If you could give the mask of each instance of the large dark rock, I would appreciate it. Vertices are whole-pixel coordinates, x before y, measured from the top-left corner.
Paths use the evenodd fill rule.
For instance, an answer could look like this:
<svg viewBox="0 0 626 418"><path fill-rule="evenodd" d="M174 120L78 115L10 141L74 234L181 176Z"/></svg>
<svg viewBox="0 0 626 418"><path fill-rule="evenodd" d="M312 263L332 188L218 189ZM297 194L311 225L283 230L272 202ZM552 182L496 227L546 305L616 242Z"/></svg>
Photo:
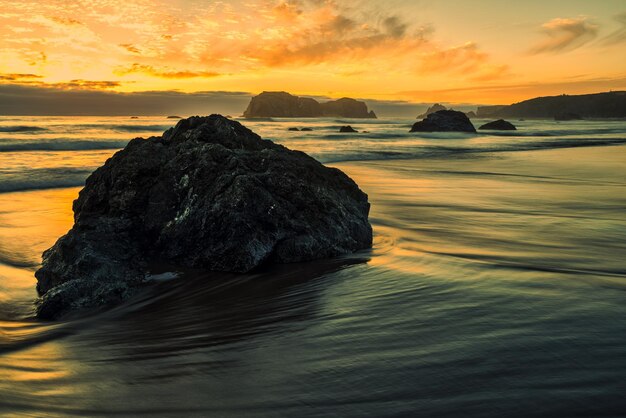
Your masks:
<svg viewBox="0 0 626 418"><path fill-rule="evenodd" d="M459 132L476 132L475 128L467 116L463 112L450 110L441 110L427 116L424 120L415 123L409 132L450 132L454 131Z"/></svg>
<svg viewBox="0 0 626 418"><path fill-rule="evenodd" d="M376 118L374 112L368 110L367 106L364 102L355 100L350 98L346 98L320 103L311 98L304 98L292 95L286 92L263 92L257 96L253 97L248 107L244 112L243 116L247 118L287 117L335 117L358 118Z"/></svg>
<svg viewBox="0 0 626 418"><path fill-rule="evenodd" d="M501 119L494 121L484 124L477 129L481 130L516 130L516 127L511 123L502 119Z"/></svg>
<svg viewBox="0 0 626 418"><path fill-rule="evenodd" d="M358 131L353 128L349 125L345 126L340 127L339 132L342 133L358 133Z"/></svg>
<svg viewBox="0 0 626 418"><path fill-rule="evenodd" d="M368 219L369 205L367 197L350 178L338 169L329 168L303 153L264 140L240 124L218 115L185 119L159 137L134 139L91 175L73 205L75 223L72 229L43 255L43 265L36 273L38 290L41 296L37 314L43 318L56 318L69 311L82 308L97 308L116 304L130 296L145 283L146 273L153 263L218 271L247 272L267 262L288 263L330 257L371 247L372 231Z"/></svg>
<svg viewBox="0 0 626 418"><path fill-rule="evenodd" d="M442 110L446 110L448 109L444 106L438 103L437 103L429 107L425 112L418 116L417 117L416 119L423 119L427 117L429 115L438 111Z"/></svg>

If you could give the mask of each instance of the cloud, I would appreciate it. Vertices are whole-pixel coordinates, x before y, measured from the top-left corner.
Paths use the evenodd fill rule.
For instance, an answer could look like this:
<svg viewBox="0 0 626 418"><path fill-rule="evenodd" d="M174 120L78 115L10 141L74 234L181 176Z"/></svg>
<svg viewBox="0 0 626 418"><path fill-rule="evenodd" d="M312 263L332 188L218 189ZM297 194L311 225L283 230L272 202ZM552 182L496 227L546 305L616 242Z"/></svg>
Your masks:
<svg viewBox="0 0 626 418"><path fill-rule="evenodd" d="M624 12L614 16L614 20L620 24L619 28L607 36L602 39L602 43L605 45L615 45L626 42L626 12Z"/></svg>
<svg viewBox="0 0 626 418"><path fill-rule="evenodd" d="M544 40L531 48L530 53L534 54L547 53L557 53L569 51L579 48L594 39L598 33L598 26L588 21L586 17L579 17L577 18L556 18L549 21L542 25L542 30L544 34Z"/></svg>
<svg viewBox="0 0 626 418"><path fill-rule="evenodd" d="M132 53L135 54L140 54L141 52L138 48L131 44L119 44L119 46L127 51Z"/></svg>
<svg viewBox="0 0 626 418"><path fill-rule="evenodd" d="M41 84L48 87L62 89L66 90L67 89L96 90L106 90L121 86L121 83L116 81L99 81L89 80L75 79L68 82L58 83L51 83Z"/></svg>
<svg viewBox="0 0 626 418"><path fill-rule="evenodd" d="M299 2L291 1L284 1L280 2L272 8L272 14L275 19L279 22L287 23L294 22L302 13Z"/></svg>
<svg viewBox="0 0 626 418"><path fill-rule="evenodd" d="M406 33L408 29L408 24L402 22L398 16L390 16L383 20L383 25L385 29L385 32L395 38L402 38Z"/></svg>
<svg viewBox="0 0 626 418"><path fill-rule="evenodd" d="M270 68L326 64L340 67L350 63L359 62L369 67L375 61L379 67L391 65L389 58L393 56L396 62L402 55L407 56L426 45L430 29L417 28L411 32L409 25L399 15L387 14L374 21L368 15L350 14L334 1L311 2L284 3L279 6L282 13L290 9L290 25L263 28L259 32L262 38L262 44L254 37L248 45L243 45L242 54L257 63Z"/></svg>
<svg viewBox="0 0 626 418"><path fill-rule="evenodd" d="M0 73L0 81L16 81L38 79L43 78L41 77L43 76L34 74L6 73Z"/></svg>
<svg viewBox="0 0 626 418"><path fill-rule="evenodd" d="M183 79L203 77L204 78L209 78L221 76L222 74L216 72L202 71L177 70L165 69L159 69L150 65L146 65L135 63L129 67L116 69L115 73L122 76L133 73L143 73L155 77L170 79Z"/></svg>
<svg viewBox="0 0 626 418"><path fill-rule="evenodd" d="M482 51L476 43L469 42L463 45L442 49L435 49L429 52L422 54L422 59L418 69L418 73L425 75L445 72L459 74L467 74L469 79L477 81L485 81L502 78L509 75L509 66L505 64L495 65L490 62L488 54Z"/></svg>
<svg viewBox="0 0 626 418"><path fill-rule="evenodd" d="M69 17L65 17L53 16L54 17L50 17L50 20L63 25L82 25L82 22L78 20Z"/></svg>
<svg viewBox="0 0 626 418"><path fill-rule="evenodd" d="M120 82L116 81L87 80L79 79L74 79L67 82L49 83L42 81L43 76L35 74L12 74L0 73L0 85L12 84L13 85L22 85L35 86L45 88L52 88L66 90L107 90L122 86Z"/></svg>

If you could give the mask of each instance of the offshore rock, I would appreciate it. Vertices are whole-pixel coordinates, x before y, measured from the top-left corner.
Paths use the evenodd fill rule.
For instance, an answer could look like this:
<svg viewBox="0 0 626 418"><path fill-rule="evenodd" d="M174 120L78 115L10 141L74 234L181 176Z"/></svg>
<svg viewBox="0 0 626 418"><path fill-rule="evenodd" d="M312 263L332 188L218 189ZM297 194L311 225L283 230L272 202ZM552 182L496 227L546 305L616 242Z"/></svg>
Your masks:
<svg viewBox="0 0 626 418"><path fill-rule="evenodd" d="M342 133L358 133L358 131L353 128L349 125L345 126L340 127L339 132Z"/></svg>
<svg viewBox="0 0 626 418"><path fill-rule="evenodd" d="M511 123L502 119L501 119L494 121L484 124L477 129L481 130L516 130L516 127Z"/></svg>
<svg viewBox="0 0 626 418"><path fill-rule="evenodd" d="M146 283L146 271L156 262L187 268L198 268L216 271L249 272L264 263L289 263L336 256L371 247L373 232L368 221L369 205L367 197L349 177L339 170L327 167L302 152L293 151L260 137L240 124L219 115L182 119L160 137L136 138L90 175L73 206L75 223L71 230L44 253L42 266L36 273L39 294L38 315L42 318L57 318L76 309L108 307L119 303L133 294Z"/></svg>
<svg viewBox="0 0 626 418"><path fill-rule="evenodd" d="M429 114L424 120L415 123L409 132L468 132L475 133L476 131L473 125L467 116L463 112L450 110L442 110Z"/></svg>

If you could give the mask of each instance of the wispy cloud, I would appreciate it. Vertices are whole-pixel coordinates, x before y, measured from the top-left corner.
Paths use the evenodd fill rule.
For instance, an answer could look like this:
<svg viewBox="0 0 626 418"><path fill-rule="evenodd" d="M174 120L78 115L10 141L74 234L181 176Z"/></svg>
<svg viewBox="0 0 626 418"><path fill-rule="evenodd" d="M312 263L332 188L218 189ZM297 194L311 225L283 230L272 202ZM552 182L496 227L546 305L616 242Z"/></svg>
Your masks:
<svg viewBox="0 0 626 418"><path fill-rule="evenodd" d="M52 88L64 90L109 90L121 86L121 83L117 81L73 79L66 82L49 83L42 81L43 76L35 74L25 73L0 73L0 84L5 85L21 85L46 88Z"/></svg>
<svg viewBox="0 0 626 418"><path fill-rule="evenodd" d="M602 39L602 43L605 45L615 45L626 42L626 12L624 12L614 16L614 20L618 22L619 28L607 36Z"/></svg>
<svg viewBox="0 0 626 418"><path fill-rule="evenodd" d="M41 85L49 87L66 90L70 89L73 90L109 90L121 86L121 83L117 81L105 81L89 80L75 79L68 82L56 83L46 83Z"/></svg>
<svg viewBox="0 0 626 418"><path fill-rule="evenodd" d="M545 53L559 53L573 50L586 44L595 38L598 33L598 26L590 22L587 17L580 17L576 18L556 18L547 22L542 25L542 31L544 35L544 39L533 47L531 48L530 53L534 54Z"/></svg>
<svg viewBox="0 0 626 418"><path fill-rule="evenodd" d="M120 47L129 52L133 54L140 54L141 52L137 47L131 44L119 44Z"/></svg>
<svg viewBox="0 0 626 418"><path fill-rule="evenodd" d="M119 75L125 75L135 73L141 73L156 77L171 79L177 79L196 78L201 77L208 78L221 76L222 74L216 72L204 71L176 70L165 68L156 68L150 65L146 65L135 63L129 67L116 69L115 73Z"/></svg>
<svg viewBox="0 0 626 418"><path fill-rule="evenodd" d="M33 74L25 73L27 74L17 73L0 73L0 81L7 81L12 82L24 80L40 79L43 77L40 75Z"/></svg>

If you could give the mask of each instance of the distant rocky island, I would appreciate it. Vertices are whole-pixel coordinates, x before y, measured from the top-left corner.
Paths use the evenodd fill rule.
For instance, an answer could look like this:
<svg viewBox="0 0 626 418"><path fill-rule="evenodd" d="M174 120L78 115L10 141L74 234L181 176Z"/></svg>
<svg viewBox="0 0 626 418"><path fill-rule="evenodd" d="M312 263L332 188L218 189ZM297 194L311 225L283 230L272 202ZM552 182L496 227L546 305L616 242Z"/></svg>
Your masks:
<svg viewBox="0 0 626 418"><path fill-rule="evenodd" d="M585 118L626 118L626 91L614 91L601 93L581 95L565 95L534 98L510 105L482 106L477 109L477 117L482 118L509 117L566 120ZM562 115L576 115L576 117L566 117Z"/></svg>
<svg viewBox="0 0 626 418"><path fill-rule="evenodd" d="M252 98L247 108L243 114L244 118L259 118L282 117L286 118L295 117L334 117L357 118L377 118L376 114L368 108L365 102L359 101L349 98L343 98L336 100L321 103L312 98L300 97L292 95L286 92L264 92Z"/></svg>
<svg viewBox="0 0 626 418"><path fill-rule="evenodd" d="M428 115L438 112L442 110L451 110L453 109L449 109L445 106L438 103L436 103L431 106L423 113L417 116L417 119L424 119L428 117ZM475 118L477 117L474 111L468 111L470 112L465 112L465 115L469 118Z"/></svg>

